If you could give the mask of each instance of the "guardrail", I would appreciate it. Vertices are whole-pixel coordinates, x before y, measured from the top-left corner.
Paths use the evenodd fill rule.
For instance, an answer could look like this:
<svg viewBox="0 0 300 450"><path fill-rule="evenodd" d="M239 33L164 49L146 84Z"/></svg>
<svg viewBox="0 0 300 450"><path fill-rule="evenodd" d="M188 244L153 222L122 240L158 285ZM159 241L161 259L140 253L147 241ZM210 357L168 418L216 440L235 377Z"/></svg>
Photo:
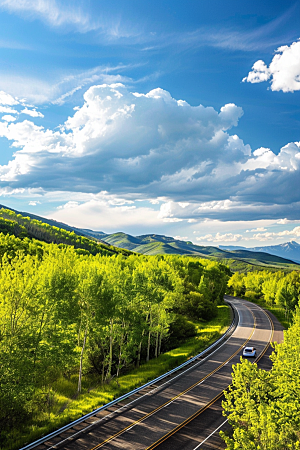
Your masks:
<svg viewBox="0 0 300 450"><path fill-rule="evenodd" d="M171 375L177 371L192 363L200 357L208 353L227 339L227 338L234 330L237 324L237 318L234 306L229 302L225 300L231 308L233 314L233 318L231 324L225 333L216 341L210 346L203 351L188 360L175 368L137 388L98 408L76 420L70 423L30 444L26 446L21 448L20 450L28 450L32 449L56 436L83 422L87 419L95 415L101 411L106 409L128 398L134 394L149 386L158 382Z"/></svg>

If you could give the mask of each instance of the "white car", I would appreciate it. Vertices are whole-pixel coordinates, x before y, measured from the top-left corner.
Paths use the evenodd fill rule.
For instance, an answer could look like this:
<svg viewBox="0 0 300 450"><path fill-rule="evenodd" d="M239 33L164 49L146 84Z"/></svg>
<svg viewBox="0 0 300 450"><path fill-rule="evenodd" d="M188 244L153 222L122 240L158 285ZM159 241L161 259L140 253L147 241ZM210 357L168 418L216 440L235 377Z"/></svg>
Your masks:
<svg viewBox="0 0 300 450"><path fill-rule="evenodd" d="M256 357L256 348L252 347L244 347L243 352L243 357Z"/></svg>

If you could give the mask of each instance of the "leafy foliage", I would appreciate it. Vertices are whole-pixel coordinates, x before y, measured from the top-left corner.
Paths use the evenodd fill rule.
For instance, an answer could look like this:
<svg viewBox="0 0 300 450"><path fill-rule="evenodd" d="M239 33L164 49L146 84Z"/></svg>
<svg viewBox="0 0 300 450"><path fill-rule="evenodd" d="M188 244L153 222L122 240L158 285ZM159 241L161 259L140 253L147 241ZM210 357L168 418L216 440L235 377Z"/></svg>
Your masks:
<svg viewBox="0 0 300 450"><path fill-rule="evenodd" d="M299 370L300 364L300 311L298 307L294 316L294 323L285 333L284 342L280 344L275 344L275 351L271 357L273 364L273 369L269 372L257 368L257 365L245 360L233 367L233 378L232 385L225 394L225 400L223 404L224 412L233 428L233 433L231 437L221 433L227 445L227 450L240 449L250 450L254 449L269 450L282 450L291 449L295 450L300 448L300 374Z"/></svg>
<svg viewBox="0 0 300 450"><path fill-rule="evenodd" d="M300 298L300 271L293 271L287 274L280 271L275 272L263 271L256 271L254 272L249 272L246 274L236 272L227 283L231 293L236 296L242 296L254 301L258 299L263 298L268 306L278 305L285 311L285 318L289 321L291 314L294 310Z"/></svg>
<svg viewBox="0 0 300 450"><path fill-rule="evenodd" d="M0 349L2 357L0 364L0 427L3 431L0 437L4 443L8 428L21 426L38 413L46 416L52 403L56 380L62 376L66 379L77 375L79 393L86 375L93 373L101 384L106 383L131 367L138 367L141 361L156 357L174 341L181 315L192 316L200 320L206 320L215 314L216 305L221 303L229 276L228 268L215 262L175 256L147 256L114 254L110 256L99 253L94 255L70 245L50 244L27 237L21 239L15 236L1 233L0 239ZM180 340L193 334L193 327L185 320L185 333L176 337ZM28 233L35 225L26 227Z"/></svg>
<svg viewBox="0 0 300 450"><path fill-rule="evenodd" d="M126 255L130 255L130 252L122 249L118 249L110 245L103 244L102 242L79 235L72 231L71 232L64 229L49 225L47 223L18 214L11 210L2 208L0 211L0 232L12 234L21 238L27 236L47 243L51 243L67 245L71 245L75 248L84 250L94 255L98 254L107 255L111 255L119 253Z"/></svg>

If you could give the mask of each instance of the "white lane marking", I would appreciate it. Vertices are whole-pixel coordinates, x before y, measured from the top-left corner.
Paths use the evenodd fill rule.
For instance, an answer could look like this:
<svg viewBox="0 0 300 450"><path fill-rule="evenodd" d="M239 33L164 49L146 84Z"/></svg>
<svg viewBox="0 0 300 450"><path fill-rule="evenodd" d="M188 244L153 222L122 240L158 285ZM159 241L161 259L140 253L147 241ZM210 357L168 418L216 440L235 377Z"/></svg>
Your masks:
<svg viewBox="0 0 300 450"><path fill-rule="evenodd" d="M274 331L274 327L272 327L272 324L270 318L268 314L268 310L265 310L257 304L250 302L253 307L254 305L254 310L256 309L262 311L267 318L269 322L270 327L270 331L269 338L267 344L264 349L261 352L255 359L254 362L258 361L260 358L262 354L266 349L266 346L269 345L270 345L272 336ZM252 310L249 307L250 311ZM244 302L245 304L245 301ZM246 306L247 308L247 305Z"/></svg>
<svg viewBox="0 0 300 450"><path fill-rule="evenodd" d="M217 428L204 440L193 449L194 450L198 449L203 444L216 432L229 420L227 419Z"/></svg>
<svg viewBox="0 0 300 450"><path fill-rule="evenodd" d="M142 399L144 397L148 396L153 393L157 390L172 382L194 368L199 366L209 358L221 348L230 340L232 336L230 336L225 342L218 347L210 354L197 363L193 364L193 365L169 380L157 387L137 398L126 404L122 406L116 410L94 422L88 426L84 429L85 431L115 414L120 412L133 404L137 401ZM237 328L241 321L240 311L236 308L236 312L238 313L238 321ZM162 409L168 406L178 398L172 400L165 405L160 409ZM72 438L82 433L82 429L71 436ZM214 374L210 374L210 375L204 379L206 380L202 380L197 384L201 384ZM132 425L129 429L125 429L122 434L127 431L131 429L139 423L137 423ZM233 304L238 303L243 303L239 301L237 302L230 300ZM56 444L50 447L49 450L54 449ZM59 442L59 444L65 443L66 439ZM157 411L155 411L148 416L151 417Z"/></svg>

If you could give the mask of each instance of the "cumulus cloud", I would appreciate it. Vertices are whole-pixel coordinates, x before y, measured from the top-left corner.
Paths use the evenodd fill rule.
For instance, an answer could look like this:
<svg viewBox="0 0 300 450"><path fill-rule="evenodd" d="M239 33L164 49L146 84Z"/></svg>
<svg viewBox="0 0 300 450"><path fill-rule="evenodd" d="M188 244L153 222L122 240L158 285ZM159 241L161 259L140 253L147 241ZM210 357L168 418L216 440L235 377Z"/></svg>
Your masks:
<svg viewBox="0 0 300 450"><path fill-rule="evenodd" d="M15 109L5 106L0 106L0 113L14 114L18 114L18 111Z"/></svg>
<svg viewBox="0 0 300 450"><path fill-rule="evenodd" d="M2 115L2 120L6 121L7 122L13 122L17 119L13 116L11 115L4 115L3 117Z"/></svg>
<svg viewBox="0 0 300 450"><path fill-rule="evenodd" d="M246 236L241 234L229 233L225 233L223 234L219 232L215 234L207 234L202 236L196 237L196 240L203 243L214 243L239 242L243 241L246 242L256 241L257 242L264 242L278 240L292 240L300 237L300 226L296 226L291 230L284 230L276 232L267 231L263 228L261 229L266 231L264 232L255 233L250 236ZM260 228L258 228L250 231L254 232L260 230ZM250 230L247 230L249 234Z"/></svg>
<svg viewBox="0 0 300 450"><path fill-rule="evenodd" d="M8 106L16 105L19 103L14 97L7 93L3 91L0 91L0 104L3 105L10 105Z"/></svg>
<svg viewBox="0 0 300 450"><path fill-rule="evenodd" d="M276 53L268 67L264 61L258 60L253 66L247 77L243 78L243 82L258 83L270 80L272 91L292 92L300 90L300 39L299 41L294 42L289 46L285 45L280 47L276 50Z"/></svg>
<svg viewBox="0 0 300 450"><path fill-rule="evenodd" d="M206 242L213 242L217 243L224 242L238 242L242 240L243 240L243 235L230 233L223 234L219 233L217 233L214 237L212 234L208 234L204 236L197 237L196 239L197 241Z"/></svg>
<svg viewBox="0 0 300 450"><path fill-rule="evenodd" d="M44 116L43 114L35 109L28 109L27 107L21 111L20 112L21 114L25 114L30 116L33 117L39 117L43 118Z"/></svg>
<svg viewBox="0 0 300 450"><path fill-rule="evenodd" d="M60 208L57 212L51 213L48 217L65 223L74 224L79 227L86 228L92 228L96 230L115 232L120 231L135 232L140 235L143 230L148 233L153 232L153 229L157 228L161 223L152 208L142 207L138 208L134 205L126 203L122 205L113 205L113 197L102 194L94 198L80 204L79 202L73 201L68 202Z"/></svg>
<svg viewBox="0 0 300 450"><path fill-rule="evenodd" d="M45 130L26 120L13 126L1 126L0 134L13 141L13 146L21 148L8 166L2 166L1 175L8 181L19 180L22 184L20 172L26 177L26 185L32 178L36 184L37 178L48 188L56 186L78 190L84 185L86 189L96 192L103 189L119 191L155 193L155 199L163 184L168 189L173 190L172 183L185 184L188 172L192 184L207 172L211 173L216 166L225 160L228 164L236 158L243 161L246 155L240 142L238 146L229 145L229 136L226 131L236 123L237 117L242 115L242 109L234 105L225 106L220 113L211 108L193 107L184 102L177 101L167 92L157 88L147 94L131 93L121 84L95 86L91 87L84 95L85 104L74 113L58 131ZM55 166L56 178L52 172L47 180L38 175L43 168L50 165ZM190 188L187 184L185 190Z"/></svg>
<svg viewBox="0 0 300 450"><path fill-rule="evenodd" d="M277 155L267 148L259 148L254 151L235 134L230 134L230 129L236 125L243 112L241 108L231 103L223 106L218 113L213 107L193 106L182 100L175 100L168 91L157 88L147 93L131 92L121 83L91 86L85 93L83 106L76 108L74 114L63 124L55 130L49 130L28 120L11 123L0 122L0 136L7 138L16 151L9 163L0 167L0 186L15 188L41 188L46 191L58 191L94 194L105 191L128 200L147 199L154 205L161 203L158 219L167 222L194 221L204 217L231 219L243 217L249 219L272 217L294 219L300 214L300 191L291 187L298 185L300 165L300 142L290 143L283 147Z"/></svg>
<svg viewBox="0 0 300 450"><path fill-rule="evenodd" d="M31 201L27 204L29 204L29 206L35 206L41 203L40 201Z"/></svg>
<svg viewBox="0 0 300 450"><path fill-rule="evenodd" d="M298 227L294 227L294 229L290 230L285 230L278 232L272 232L260 233L254 234L252 239L261 240L261 241L268 240L274 240L272 239L277 238L279 239L283 237L297 238L300 237L300 226L296 226Z"/></svg>

